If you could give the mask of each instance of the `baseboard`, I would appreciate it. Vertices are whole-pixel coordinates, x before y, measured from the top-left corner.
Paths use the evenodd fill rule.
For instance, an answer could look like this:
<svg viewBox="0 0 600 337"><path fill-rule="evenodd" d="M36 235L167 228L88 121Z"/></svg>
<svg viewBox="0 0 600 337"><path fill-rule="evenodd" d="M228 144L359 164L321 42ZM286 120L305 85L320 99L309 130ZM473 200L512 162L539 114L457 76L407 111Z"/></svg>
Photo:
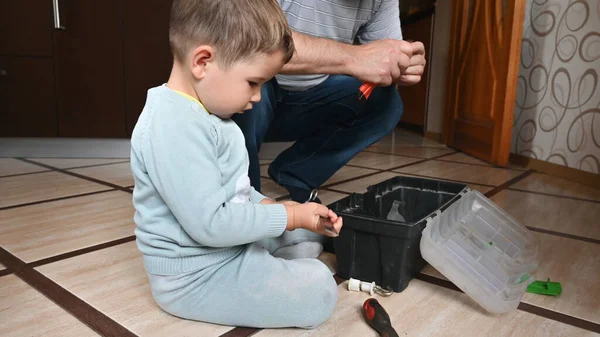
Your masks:
<svg viewBox="0 0 600 337"><path fill-rule="evenodd" d="M422 135L424 134L424 126L406 122L400 121L397 125L397 127L414 132L419 134Z"/></svg>
<svg viewBox="0 0 600 337"><path fill-rule="evenodd" d="M45 157L52 158L118 158L129 159L131 148L129 139L104 139L82 138L0 138L0 157L18 157L41 158Z"/></svg>
<svg viewBox="0 0 600 337"><path fill-rule="evenodd" d="M521 166L554 176L589 186L600 189L600 175L548 162L531 158L522 155L510 153L510 163Z"/></svg>
<svg viewBox="0 0 600 337"><path fill-rule="evenodd" d="M437 142L442 143L442 134L428 131L425 131L425 138L436 141Z"/></svg>

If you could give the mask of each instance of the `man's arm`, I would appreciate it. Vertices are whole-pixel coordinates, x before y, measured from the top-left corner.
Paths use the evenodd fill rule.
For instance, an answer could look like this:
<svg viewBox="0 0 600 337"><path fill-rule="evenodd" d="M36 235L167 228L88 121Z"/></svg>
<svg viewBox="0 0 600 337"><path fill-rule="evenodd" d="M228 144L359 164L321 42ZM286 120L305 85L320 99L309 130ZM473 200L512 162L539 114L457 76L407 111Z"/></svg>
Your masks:
<svg viewBox="0 0 600 337"><path fill-rule="evenodd" d="M281 73L286 74L343 74L355 77L363 81L385 86L389 85L403 73L409 66L412 53L412 44L406 41L389 39L376 41L363 45L351 45L328 39L308 36L294 31L293 36L296 51L291 61L283 67Z"/></svg>
<svg viewBox="0 0 600 337"><path fill-rule="evenodd" d="M293 57L289 63L285 65L280 72L284 74L345 74L349 75L353 56L355 54L357 46L347 44L324 38L313 37L293 31L293 37L295 48L296 49Z"/></svg>

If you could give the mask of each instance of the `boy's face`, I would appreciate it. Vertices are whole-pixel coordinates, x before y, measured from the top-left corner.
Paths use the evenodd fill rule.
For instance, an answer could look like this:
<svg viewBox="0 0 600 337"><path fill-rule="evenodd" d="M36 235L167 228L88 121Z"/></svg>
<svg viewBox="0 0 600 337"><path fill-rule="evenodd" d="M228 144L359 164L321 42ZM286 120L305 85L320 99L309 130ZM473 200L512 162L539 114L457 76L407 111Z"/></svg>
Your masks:
<svg viewBox="0 0 600 337"><path fill-rule="evenodd" d="M261 88L264 83L274 77L284 64L284 55L282 51L277 51L269 54L257 54L250 59L236 62L226 70L219 66L218 62L212 62L206 66L204 78L196 83L196 91L199 95L200 99L208 111L222 118L229 118L236 113L241 113L252 108L252 104L260 101L261 97Z"/></svg>

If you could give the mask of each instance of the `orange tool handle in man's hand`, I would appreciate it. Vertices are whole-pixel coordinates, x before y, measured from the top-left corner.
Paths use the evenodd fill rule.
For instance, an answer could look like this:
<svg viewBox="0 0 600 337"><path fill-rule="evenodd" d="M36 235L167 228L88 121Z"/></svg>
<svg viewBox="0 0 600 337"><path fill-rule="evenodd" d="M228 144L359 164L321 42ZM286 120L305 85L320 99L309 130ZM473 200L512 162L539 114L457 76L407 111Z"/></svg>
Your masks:
<svg viewBox="0 0 600 337"><path fill-rule="evenodd" d="M375 85L371 83L367 82L364 82L359 89L359 100L367 100L375 87Z"/></svg>

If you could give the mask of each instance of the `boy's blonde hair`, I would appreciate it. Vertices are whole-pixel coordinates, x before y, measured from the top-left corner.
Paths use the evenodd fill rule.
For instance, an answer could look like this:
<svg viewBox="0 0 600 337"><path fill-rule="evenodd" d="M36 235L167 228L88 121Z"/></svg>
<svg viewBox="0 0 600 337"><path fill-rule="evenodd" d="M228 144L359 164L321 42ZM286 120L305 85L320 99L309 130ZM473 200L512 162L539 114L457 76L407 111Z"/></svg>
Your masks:
<svg viewBox="0 0 600 337"><path fill-rule="evenodd" d="M176 60L183 63L188 52L193 48L201 44L210 45L218 51L217 60L225 69L235 62L245 59L256 53L267 53L283 50L285 63L289 62L294 52L292 34L284 14L276 0L174 0L171 8L170 25L170 43L172 52Z"/></svg>

